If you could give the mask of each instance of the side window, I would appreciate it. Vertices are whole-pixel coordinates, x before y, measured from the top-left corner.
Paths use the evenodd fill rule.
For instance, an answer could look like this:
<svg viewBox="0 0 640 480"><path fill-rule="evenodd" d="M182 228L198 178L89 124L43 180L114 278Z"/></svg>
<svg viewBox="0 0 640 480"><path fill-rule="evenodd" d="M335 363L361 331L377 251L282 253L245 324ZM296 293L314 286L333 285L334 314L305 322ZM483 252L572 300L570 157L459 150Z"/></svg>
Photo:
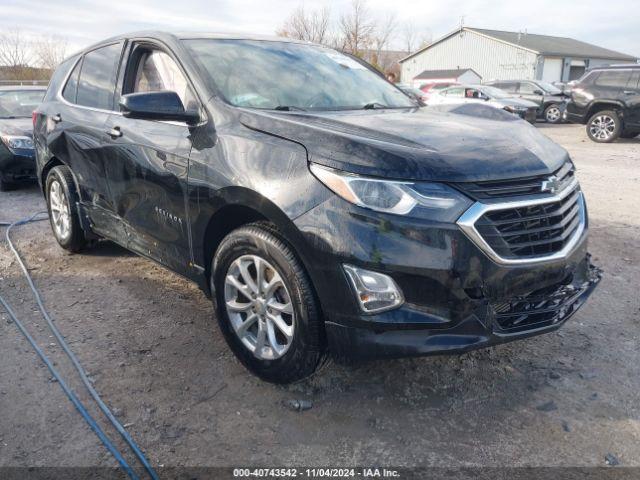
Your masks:
<svg viewBox="0 0 640 480"><path fill-rule="evenodd" d="M139 58L131 91L124 93L140 92L173 91L177 93L186 109L197 108L197 102L188 82L179 67L169 55L162 51L158 50L150 50L142 54Z"/></svg>
<svg viewBox="0 0 640 480"><path fill-rule="evenodd" d="M447 96L449 97L462 98L464 95L464 88L450 88L445 91Z"/></svg>
<svg viewBox="0 0 640 480"><path fill-rule="evenodd" d="M611 88L624 88L627 84L631 75L631 71L619 70L610 70L608 71L604 71L600 74L595 83L596 85Z"/></svg>
<svg viewBox="0 0 640 480"><path fill-rule="evenodd" d="M530 83L527 83L523 82L519 84L519 93L524 94L534 94L534 90L539 90L539 88L534 85Z"/></svg>
<svg viewBox="0 0 640 480"><path fill-rule="evenodd" d="M599 76L600 72L596 71L592 72L590 72L586 74L579 80L578 79L578 84L585 86L590 85L592 85L598 76Z"/></svg>
<svg viewBox="0 0 640 480"><path fill-rule="evenodd" d="M85 55L81 70L77 91L77 104L85 106L107 110L112 110L117 72L123 43L119 43L99 48L89 52Z"/></svg>
<svg viewBox="0 0 640 480"><path fill-rule="evenodd" d="M517 84L510 82L506 82L508 83L502 83L498 85L495 86L507 92L514 93L517 91Z"/></svg>
<svg viewBox="0 0 640 480"><path fill-rule="evenodd" d="M632 73L632 75L627 87L628 90L640 90L640 70L637 70Z"/></svg>
<svg viewBox="0 0 640 480"><path fill-rule="evenodd" d="M55 98L62 86L62 83L65 79L70 70L73 66L78 58L74 57L66 60L59 65L55 70L49 82L48 89L43 101L49 101Z"/></svg>
<svg viewBox="0 0 640 480"><path fill-rule="evenodd" d="M82 60L78 61L69 77L65 86L63 90L62 95L64 99L71 103L76 103L76 96L78 80L81 66Z"/></svg>

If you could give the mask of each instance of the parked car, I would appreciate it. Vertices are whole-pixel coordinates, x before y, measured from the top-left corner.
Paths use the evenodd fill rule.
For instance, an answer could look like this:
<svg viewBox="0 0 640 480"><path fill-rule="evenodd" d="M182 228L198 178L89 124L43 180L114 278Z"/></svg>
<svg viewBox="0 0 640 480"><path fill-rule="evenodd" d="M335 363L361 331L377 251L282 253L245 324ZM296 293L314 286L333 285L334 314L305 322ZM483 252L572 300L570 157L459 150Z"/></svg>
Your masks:
<svg viewBox="0 0 640 480"><path fill-rule="evenodd" d="M640 134L640 65L621 65L590 69L576 84L573 89L571 99L567 107L566 116L569 121L586 125L586 130L590 139L596 142L605 143L612 142L618 138L632 138Z"/></svg>
<svg viewBox="0 0 640 480"><path fill-rule="evenodd" d="M532 102L512 97L504 91L494 87L483 85L457 85L439 91L430 97L428 105L447 104L477 103L480 102L498 109L505 110L518 116L530 123L535 124L536 120L536 112L537 106Z"/></svg>
<svg viewBox="0 0 640 480"><path fill-rule="evenodd" d="M512 119L487 120L415 106L414 102L370 69L330 48L299 41L258 37L147 32L110 38L64 61L53 75L47 94L34 114L38 173L50 215L52 233L61 247L73 252L87 247L89 239L107 238L194 281L212 298L218 325L239 360L262 379L287 383L313 373L328 350L338 356L363 359L461 352L553 331L574 314L596 287L599 278L587 252L587 210L568 152L532 128Z"/></svg>
<svg viewBox="0 0 640 480"><path fill-rule="evenodd" d="M46 90L45 87L7 86L0 88L0 191L4 191L26 181L35 181L35 153L32 140L32 113L36 106L41 102Z"/></svg>
<svg viewBox="0 0 640 480"><path fill-rule="evenodd" d="M538 118L544 119L547 123L561 123L568 98L568 96L563 93L562 90L551 84L543 81L523 80L501 80L497 81L486 82L486 84L499 88L514 96L534 102L538 108L537 112Z"/></svg>
<svg viewBox="0 0 640 480"><path fill-rule="evenodd" d="M397 83L396 86L408 96L417 102L422 106L426 105L426 101L428 97L424 92L419 89L406 84L401 83Z"/></svg>
<svg viewBox="0 0 640 480"><path fill-rule="evenodd" d="M427 83L420 85L420 89L425 95L425 102L427 102L431 95L451 86L459 84L452 82L430 82L432 83Z"/></svg>

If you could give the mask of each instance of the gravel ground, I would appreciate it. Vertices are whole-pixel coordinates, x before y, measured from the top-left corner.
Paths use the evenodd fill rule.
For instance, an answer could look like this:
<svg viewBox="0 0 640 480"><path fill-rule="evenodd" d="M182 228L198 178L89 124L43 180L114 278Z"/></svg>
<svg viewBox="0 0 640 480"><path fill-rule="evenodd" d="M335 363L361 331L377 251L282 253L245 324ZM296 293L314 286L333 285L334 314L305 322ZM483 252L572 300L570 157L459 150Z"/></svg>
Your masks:
<svg viewBox="0 0 640 480"><path fill-rule="evenodd" d="M71 256L57 246L46 221L19 228L14 234L54 320L90 374L97 389L155 465L174 466L314 465L477 466L605 466L605 455L613 454L622 466L640 466L640 357L637 344L640 331L640 216L637 205L640 186L640 138L599 145L587 140L583 126L538 124L541 130L570 151L589 204L593 261L605 270L605 277L588 303L558 332L465 355L376 362L358 366L327 365L311 379L286 387L272 386L253 377L233 358L213 320L210 303L195 285L106 241L87 253ZM0 320L0 466L111 466L115 464L3 311ZM90 400L38 312L14 259L4 244L0 245L0 291L83 399ZM39 191L35 187L0 194L0 220L21 218L45 207ZM309 399L314 407L302 413L288 409L287 400ZM100 419L97 408L90 409Z"/></svg>

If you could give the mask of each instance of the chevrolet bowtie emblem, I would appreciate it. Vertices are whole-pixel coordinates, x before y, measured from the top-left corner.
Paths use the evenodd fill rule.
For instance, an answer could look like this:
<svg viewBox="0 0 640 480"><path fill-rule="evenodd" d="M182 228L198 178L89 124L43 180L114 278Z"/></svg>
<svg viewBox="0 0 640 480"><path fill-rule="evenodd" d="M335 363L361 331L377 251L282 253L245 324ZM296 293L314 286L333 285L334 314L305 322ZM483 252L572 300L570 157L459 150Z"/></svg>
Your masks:
<svg viewBox="0 0 640 480"><path fill-rule="evenodd" d="M541 188L541 192L548 192L554 194L558 192L560 188L560 183L559 179L555 176L551 176L546 180L542 181Z"/></svg>

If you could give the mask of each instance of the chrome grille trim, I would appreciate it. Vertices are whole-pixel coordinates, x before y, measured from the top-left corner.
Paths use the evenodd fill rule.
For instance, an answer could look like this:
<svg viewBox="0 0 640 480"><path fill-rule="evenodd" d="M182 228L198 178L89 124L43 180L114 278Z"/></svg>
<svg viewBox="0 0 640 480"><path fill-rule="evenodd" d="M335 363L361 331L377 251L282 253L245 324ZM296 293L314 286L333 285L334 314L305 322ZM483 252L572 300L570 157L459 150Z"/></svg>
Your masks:
<svg viewBox="0 0 640 480"><path fill-rule="evenodd" d="M558 194L514 201L488 203L476 202L458 219L457 224L469 239L475 244L491 259L495 262L502 265L523 265L554 261L566 258L574 249L582 237L587 224L584 196L578 188L578 183L576 178ZM489 212L540 205L557 202L562 200L569 195L573 194L577 191L578 197L577 201L579 208L579 223L572 236L560 250L551 254L522 258L505 258L495 252L478 231L475 226L476 222L484 215Z"/></svg>

